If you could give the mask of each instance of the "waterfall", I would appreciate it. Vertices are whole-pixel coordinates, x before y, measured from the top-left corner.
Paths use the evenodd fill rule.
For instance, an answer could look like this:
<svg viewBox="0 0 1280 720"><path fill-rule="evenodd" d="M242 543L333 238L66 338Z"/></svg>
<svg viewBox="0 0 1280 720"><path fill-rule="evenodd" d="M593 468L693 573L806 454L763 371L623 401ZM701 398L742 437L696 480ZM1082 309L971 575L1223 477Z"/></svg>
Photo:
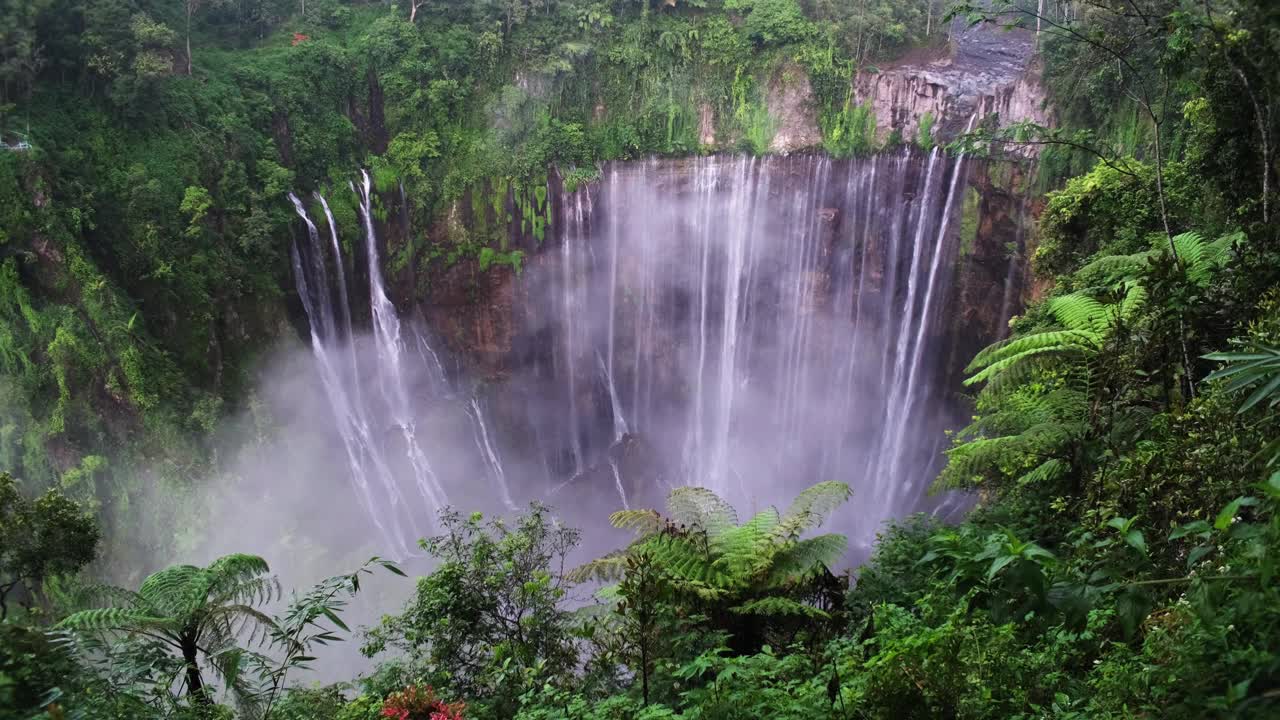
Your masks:
<svg viewBox="0 0 1280 720"><path fill-rule="evenodd" d="M365 224L367 256L370 280L370 296L375 346L379 362L379 377L381 389L393 422L399 429L404 442L404 452L411 463L417 488L433 514L448 504L447 497L418 440L416 422L406 389L402 364L403 346L400 323L395 309L386 294L378 256L377 241L371 205L371 180L367 172L362 170L362 182L359 187L361 215Z"/></svg>
<svg viewBox="0 0 1280 720"><path fill-rule="evenodd" d="M350 476L361 504L374 523L385 546L403 555L409 554L406 531L419 534L414 514L404 511L407 506L396 481L382 443L376 441L372 433L379 411L358 397L357 371L350 337L339 337L335 331L335 302L328 290L328 273L324 260L324 249L314 225L299 199L290 192L289 198L308 231L308 243L305 247L306 263L296 242L290 248L296 288L310 325L311 347L318 372L341 438ZM342 276L342 257L335 242L334 262L338 275Z"/></svg>
<svg viewBox="0 0 1280 720"><path fill-rule="evenodd" d="M614 437L615 442L621 441L629 432L628 426L622 414L621 406L610 367L597 352L597 359L600 369L607 384L613 417Z"/></svg>
<svg viewBox="0 0 1280 720"><path fill-rule="evenodd" d="M934 398L943 340L938 318L950 297L956 221L965 184L963 158L905 148L898 152L842 162L818 155L788 158L706 157L675 161L606 164L600 181L563 194L555 229L557 246L553 260L525 279L531 328L551 328L556 339L554 385L568 398L568 417L549 414L541 424L550 446L572 456L575 476L597 465L620 486L608 449L627 432L643 437L680 483L702 485L738 501L781 502L811 483L834 478L851 483L859 499L857 526L872 534L883 520L949 500L927 501L921 479L937 467L932 441L945 427Z"/></svg>
<svg viewBox="0 0 1280 720"><path fill-rule="evenodd" d="M630 505L624 487L616 460L610 458L609 463L617 492L624 510L630 510Z"/></svg>
<svg viewBox="0 0 1280 720"><path fill-rule="evenodd" d="M923 355L930 327L930 320L935 313L934 299L937 290L939 269L947 252L946 240L949 229L949 221L963 174L964 156L960 155L953 168L951 181L940 220L935 231L929 270L924 280L924 293L919 319L915 321L914 336L909 357L905 359L904 382L896 383L891 393L889 409L890 450L881 457L888 462L886 476L897 480L892 486L892 498L899 498L916 483L917 477L902 477L903 456L907 442L904 436L909 422L915 417L913 411L918 404L921 392L916 386L917 378L922 372Z"/></svg>

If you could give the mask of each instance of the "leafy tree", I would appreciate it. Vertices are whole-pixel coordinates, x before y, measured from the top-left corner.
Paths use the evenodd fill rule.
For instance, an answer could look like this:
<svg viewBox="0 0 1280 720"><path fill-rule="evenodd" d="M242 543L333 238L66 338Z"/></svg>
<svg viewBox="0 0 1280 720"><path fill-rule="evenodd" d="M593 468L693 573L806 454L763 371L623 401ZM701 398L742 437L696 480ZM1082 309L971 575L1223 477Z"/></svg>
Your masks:
<svg viewBox="0 0 1280 720"><path fill-rule="evenodd" d="M30 595L35 593L44 579L52 575L74 572L94 560L100 539L100 531L92 514L57 490L51 489L33 501L23 497L14 478L7 473L0 473L0 621L8 616L7 596L20 586Z"/></svg>
<svg viewBox="0 0 1280 720"><path fill-rule="evenodd" d="M237 693L246 690L240 667L245 653L237 644L247 630L250 639L263 638L277 626L272 619L256 607L279 597L279 582L269 574L268 564L258 556L234 554L220 558L204 568L191 565L176 565L154 573L145 580L137 592L111 587L100 588L99 593L114 602L113 606L79 611L61 621L58 626L83 632L113 632L157 640L167 651L180 653L187 694L199 704L212 704L212 696L203 676L201 661L211 667L225 685Z"/></svg>
<svg viewBox="0 0 1280 720"><path fill-rule="evenodd" d="M535 503L511 524L501 519L486 520L479 512L465 517L452 510L441 511L442 535L421 541L423 549L440 564L429 576L419 579L415 595L399 615L385 617L380 625L370 631L363 651L370 657L391 646L404 652L410 661L408 674L452 697L464 698L479 716L510 717L527 687L566 681L578 658L569 627L567 612L560 606L567 589L562 571L567 555L578 543L579 533L554 521L548 508Z"/></svg>

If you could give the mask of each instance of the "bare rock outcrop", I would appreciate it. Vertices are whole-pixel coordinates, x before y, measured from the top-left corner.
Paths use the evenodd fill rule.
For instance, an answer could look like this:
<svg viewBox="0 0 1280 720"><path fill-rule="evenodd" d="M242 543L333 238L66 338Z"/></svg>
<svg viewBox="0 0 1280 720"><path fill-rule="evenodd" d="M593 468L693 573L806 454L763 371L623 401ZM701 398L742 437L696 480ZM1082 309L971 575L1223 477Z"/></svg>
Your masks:
<svg viewBox="0 0 1280 720"><path fill-rule="evenodd" d="M932 120L931 134L935 140L948 141L965 132L971 123L993 118L1001 127L1022 121L1052 125L1052 112L1047 108L1036 53L1034 32L1021 29L1006 30L989 23L966 27L959 20L953 27L953 35L945 54L931 59L910 59L859 74L854 83L856 102L871 107L876 119L877 139L883 141L896 131L905 141L919 138L922 120L927 117ZM1032 154L1029 147L1022 154Z"/></svg>

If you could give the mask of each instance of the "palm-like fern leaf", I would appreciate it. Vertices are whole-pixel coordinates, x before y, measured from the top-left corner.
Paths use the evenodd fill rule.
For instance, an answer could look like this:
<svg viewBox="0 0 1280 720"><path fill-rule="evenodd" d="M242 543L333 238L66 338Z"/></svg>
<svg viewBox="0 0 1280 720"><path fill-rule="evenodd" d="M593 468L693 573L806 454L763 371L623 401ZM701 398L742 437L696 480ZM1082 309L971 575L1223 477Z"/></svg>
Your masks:
<svg viewBox="0 0 1280 720"><path fill-rule="evenodd" d="M726 602L753 596L751 603L737 605L747 613L766 613L770 604L757 604L760 594L801 585L838 560L848 546L844 536L826 535L809 539L799 539L804 531L820 525L830 512L850 497L851 491L845 483L825 482L811 487L797 497L784 516L773 508L766 508L739 526L734 508L704 488L680 488L671 493L668 503L671 518L665 519L653 511L627 511L611 515L614 526L640 529L642 536L625 549L580 566L567 575L573 581L622 579L639 554L644 556L650 566L660 569L663 581L678 593L707 602ZM812 608L795 612L811 615Z"/></svg>
<svg viewBox="0 0 1280 720"><path fill-rule="evenodd" d="M818 608L788 598L777 596L773 596L750 601L729 609L735 613L749 615L776 616L792 616L827 619L830 617L828 613Z"/></svg>
<svg viewBox="0 0 1280 720"><path fill-rule="evenodd" d="M738 520L736 510L727 502L708 489L700 487L681 487L672 491L668 499L668 515L675 524L688 528L700 528L713 536L737 524Z"/></svg>
<svg viewBox="0 0 1280 720"><path fill-rule="evenodd" d="M776 587L807 579L835 565L847 550L848 542L844 535L832 533L798 541L775 554L767 581L770 587Z"/></svg>
<svg viewBox="0 0 1280 720"><path fill-rule="evenodd" d="M1137 277L1148 263L1150 258L1150 252L1141 252L1128 255L1104 255L1093 260L1081 267L1076 274L1081 277L1090 278L1100 277L1110 282Z"/></svg>
<svg viewBox="0 0 1280 720"><path fill-rule="evenodd" d="M623 577L627 568L631 548L614 552L586 563L575 568L566 573L566 577L570 582L579 583L592 581L615 582Z"/></svg>
<svg viewBox="0 0 1280 720"><path fill-rule="evenodd" d="M1051 330L1013 338L990 345L977 354L966 369L969 372L1034 351L1054 351L1066 347L1091 347L1097 343L1098 335L1092 332L1068 329L1064 330Z"/></svg>
<svg viewBox="0 0 1280 720"><path fill-rule="evenodd" d="M1130 255L1100 257L1083 266L1077 273L1083 277L1099 275L1110 281L1136 280L1153 259L1167 255L1170 241L1186 274L1187 280L1204 288L1211 281L1213 273L1229 259L1234 246L1244 238L1243 233L1237 232L1225 235L1209 243L1197 232L1186 232L1168 239L1162 236L1155 239L1151 250Z"/></svg>
<svg viewBox="0 0 1280 720"><path fill-rule="evenodd" d="M615 512L610 515L610 523L616 528L633 530L642 537L659 532L663 526L662 518L657 511L650 509L638 509L636 510L624 510Z"/></svg>
<svg viewBox="0 0 1280 720"><path fill-rule="evenodd" d="M94 608L74 613L63 619L56 627L84 631L125 630L136 628L167 628L173 625L171 618L152 616L133 608Z"/></svg>
<svg viewBox="0 0 1280 720"><path fill-rule="evenodd" d="M852 490L849 485L839 482L828 481L818 483L801 492L773 531L772 536L773 540L794 539L807 530L822 524L829 513L847 501L852 495Z"/></svg>
<svg viewBox="0 0 1280 720"><path fill-rule="evenodd" d="M772 536L779 523L779 516L776 509L770 507L758 513L741 526L731 527L712 538L709 547L713 555L718 556L715 561L724 572L743 577L752 577L758 574L760 565L767 564L772 553Z"/></svg>
<svg viewBox="0 0 1280 720"><path fill-rule="evenodd" d="M1078 292L1053 298L1048 301L1048 309L1066 329L1078 331L1092 338L1098 337L1108 328L1111 318L1107 305L1084 293Z"/></svg>

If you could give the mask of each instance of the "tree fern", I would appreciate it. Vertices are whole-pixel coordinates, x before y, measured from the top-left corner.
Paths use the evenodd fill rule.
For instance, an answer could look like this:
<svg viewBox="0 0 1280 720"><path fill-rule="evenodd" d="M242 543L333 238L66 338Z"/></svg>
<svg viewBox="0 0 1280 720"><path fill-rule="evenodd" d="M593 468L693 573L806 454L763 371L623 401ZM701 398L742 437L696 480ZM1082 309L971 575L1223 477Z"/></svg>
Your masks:
<svg viewBox="0 0 1280 720"><path fill-rule="evenodd" d="M702 529L712 536L738 524L735 508L706 488L696 487L683 487L673 490L668 499L668 513L672 522L679 526Z"/></svg>
<svg viewBox="0 0 1280 720"><path fill-rule="evenodd" d="M852 495L852 490L846 483L828 481L816 484L805 490L798 496L773 532L773 539L778 540L794 540L805 531L822 524L829 513L847 501Z"/></svg>
<svg viewBox="0 0 1280 720"><path fill-rule="evenodd" d="M249 555L228 555L203 568L191 565L177 565L159 571L146 578L136 593L117 588L95 593L100 598L110 600L114 606L83 610L65 618L59 626L83 632L117 632L163 639L172 648L180 650L186 673L188 692L200 702L210 701L197 658L202 656L218 675L226 687L237 693L243 689L238 673L241 655L236 654L237 641L246 637L251 641L263 641L274 627L274 621L253 606L279 598L279 586L263 559Z"/></svg>
<svg viewBox="0 0 1280 720"><path fill-rule="evenodd" d="M573 581L624 579L635 558L642 556L678 596L726 609L739 606L750 614L767 614L768 607L793 608L812 579L826 572L844 553L848 543L844 535L826 534L802 540L804 533L818 526L852 494L847 484L824 481L802 492L783 515L774 508L762 510L740 525L734 508L705 488L679 488L669 495L667 516L652 510L631 510L612 514L613 525L634 530L638 536L629 547L582 565L568 574ZM779 605L761 602L778 597Z"/></svg>
<svg viewBox="0 0 1280 720"><path fill-rule="evenodd" d="M128 608L116 608L97 608L76 612L61 621L56 627L82 631L96 631L123 630L139 628L165 627L171 622L170 618L152 616L140 611Z"/></svg>
<svg viewBox="0 0 1280 720"><path fill-rule="evenodd" d="M767 581L768 587L778 587L788 583L809 578L836 564L847 550L847 539L844 535L834 534L827 534L793 543L775 554Z"/></svg>

